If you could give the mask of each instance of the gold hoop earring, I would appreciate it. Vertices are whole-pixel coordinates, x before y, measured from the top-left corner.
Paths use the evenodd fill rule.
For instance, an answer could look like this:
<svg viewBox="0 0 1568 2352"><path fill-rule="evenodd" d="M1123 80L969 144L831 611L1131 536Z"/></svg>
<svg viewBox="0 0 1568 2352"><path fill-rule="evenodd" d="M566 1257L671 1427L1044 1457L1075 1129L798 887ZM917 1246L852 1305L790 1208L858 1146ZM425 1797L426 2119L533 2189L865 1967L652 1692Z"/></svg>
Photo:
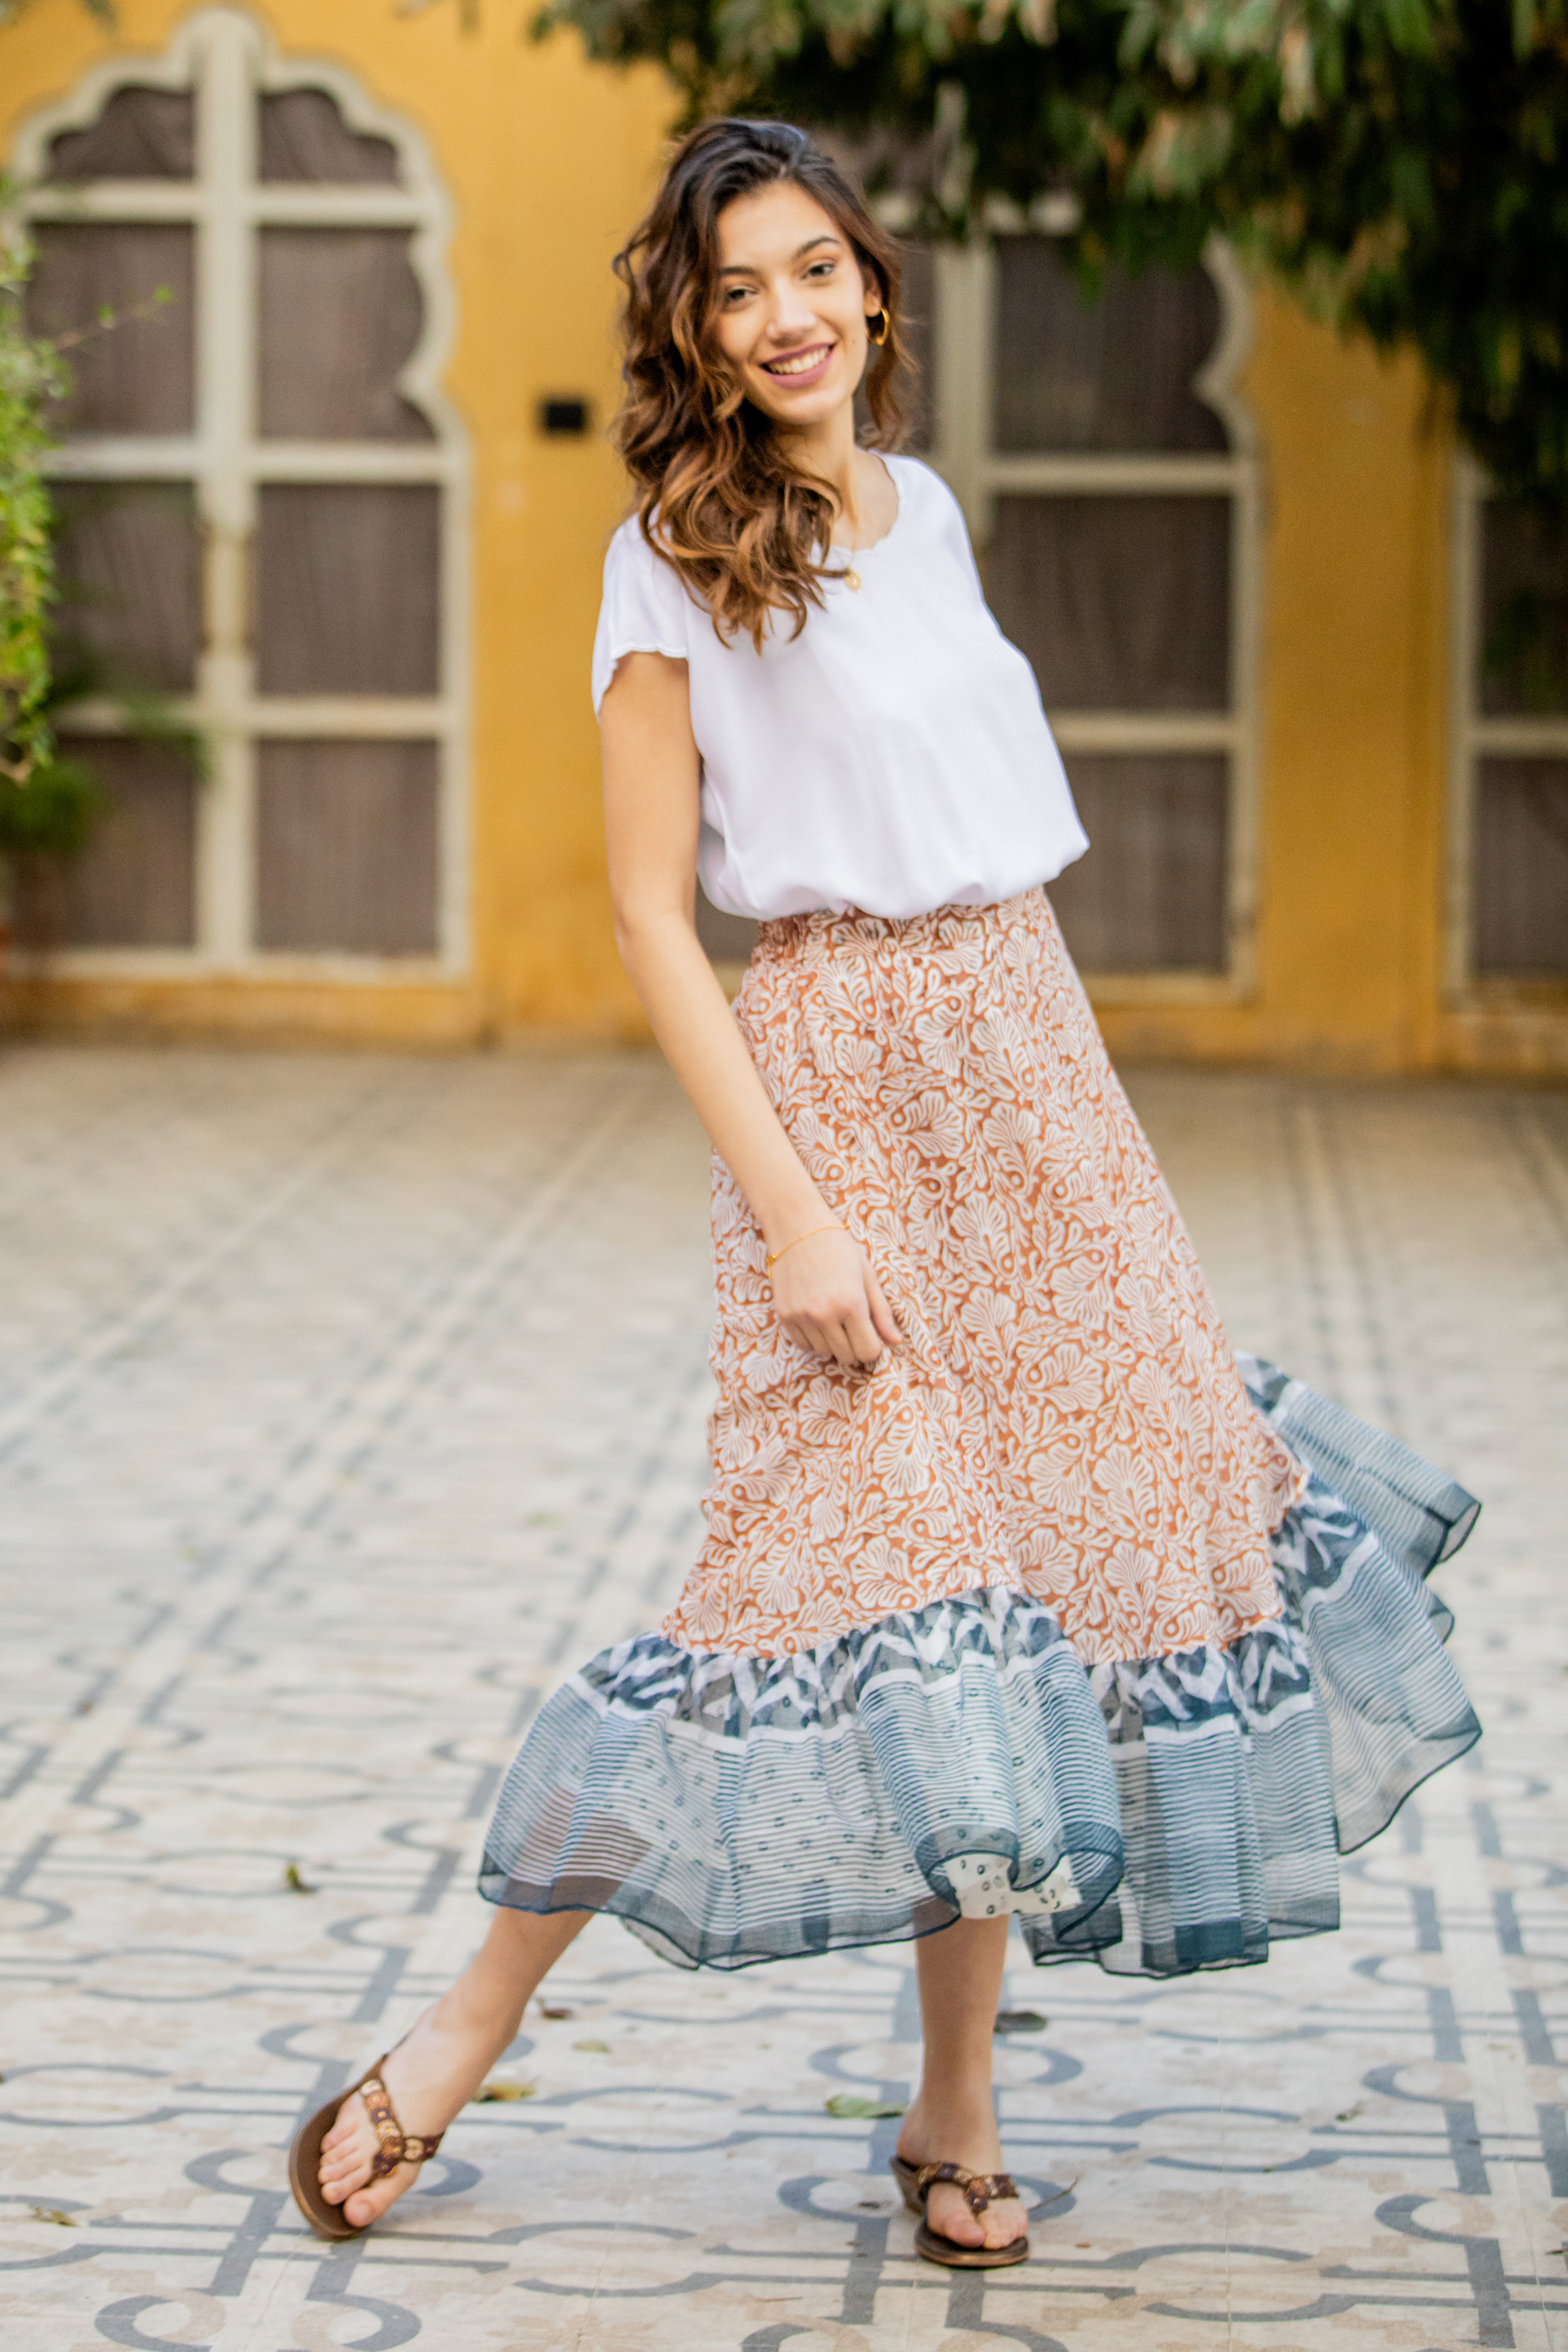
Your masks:
<svg viewBox="0 0 1568 2352"><path fill-rule="evenodd" d="M867 328L868 341L879 348L887 342L890 328L889 314L885 307L880 307L876 314L868 314Z"/></svg>

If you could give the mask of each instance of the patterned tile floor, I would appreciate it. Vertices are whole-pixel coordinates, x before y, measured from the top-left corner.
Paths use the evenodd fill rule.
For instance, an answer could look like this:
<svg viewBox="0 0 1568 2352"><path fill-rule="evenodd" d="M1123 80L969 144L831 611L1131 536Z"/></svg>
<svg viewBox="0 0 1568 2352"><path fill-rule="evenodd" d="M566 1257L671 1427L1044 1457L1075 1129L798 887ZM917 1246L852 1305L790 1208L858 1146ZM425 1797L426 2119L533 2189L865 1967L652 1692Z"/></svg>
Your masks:
<svg viewBox="0 0 1568 2352"><path fill-rule="evenodd" d="M281 2152L296 2119L390 2039L468 1950L483 1919L469 1880L490 1790L523 1721L568 1663L655 1616L690 1552L702 1461L705 1152L662 1069L637 1056L441 1060L26 1049L0 1057L0 1564L5 1578L0 2255L5 2343L43 2352L114 2345L294 2352L424 2344L446 2352L972 2352L998 2338L1045 2352L1327 2352L1568 2345L1564 1757L1563 1528L1568 1521L1568 1105L1560 1095L1430 1087L1354 1091L1262 1077L1141 1073L1132 1086L1237 1335L1401 1432L1487 1497L1480 1533L1443 1578L1488 1738L1347 1869L1345 1932L1281 1951L1266 1969L1157 1987L1016 1965L1008 1998L1047 2020L999 2049L1006 2145L1042 2210L1031 2266L985 2281L919 2265L883 2165L895 2125L830 2117L837 2090L900 2098L917 2062L911 1970L898 1948L716 1979L660 1968L615 1926L595 1922L551 1987L570 2018L531 2017L505 2068L533 2095L471 2108L393 2225L340 2252L309 2238L284 2195Z"/></svg>

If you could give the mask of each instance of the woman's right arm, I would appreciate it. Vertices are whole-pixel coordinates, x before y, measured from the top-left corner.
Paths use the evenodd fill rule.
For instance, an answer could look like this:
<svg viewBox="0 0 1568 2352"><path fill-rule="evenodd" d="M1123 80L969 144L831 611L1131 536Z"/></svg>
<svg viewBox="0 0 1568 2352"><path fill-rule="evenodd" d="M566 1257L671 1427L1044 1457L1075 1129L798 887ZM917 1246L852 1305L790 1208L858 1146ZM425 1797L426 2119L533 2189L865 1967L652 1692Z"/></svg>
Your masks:
<svg viewBox="0 0 1568 2352"><path fill-rule="evenodd" d="M790 1142L695 931L695 882L700 816L700 759L692 732L686 663L652 652L623 656L600 709L609 875L619 950L658 1039L715 1148L744 1192L770 1251L791 1247L771 1274L779 1317L800 1346L853 1366L871 1363L901 1336L867 1258L827 1206Z"/></svg>

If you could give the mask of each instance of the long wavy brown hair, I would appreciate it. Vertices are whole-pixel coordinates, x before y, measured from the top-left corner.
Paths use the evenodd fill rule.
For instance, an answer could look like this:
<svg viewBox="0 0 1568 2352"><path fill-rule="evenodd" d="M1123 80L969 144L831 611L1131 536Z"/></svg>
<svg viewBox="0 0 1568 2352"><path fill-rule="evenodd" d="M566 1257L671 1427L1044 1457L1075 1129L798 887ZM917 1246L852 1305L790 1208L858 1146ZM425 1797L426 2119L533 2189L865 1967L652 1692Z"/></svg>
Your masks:
<svg viewBox="0 0 1568 2352"><path fill-rule="evenodd" d="M746 632L760 650L771 612L793 614L796 635L823 595L826 557L839 502L831 486L799 467L770 419L749 400L717 341L721 215L729 205L776 183L793 182L823 206L873 279L888 320L886 341L873 348L862 387L871 423L862 439L878 449L897 448L907 427L900 391L911 364L900 335L900 252L847 173L800 129L782 122L726 118L698 127L674 152L652 207L614 264L622 283L625 398L616 426L616 443L633 478L641 530L710 611L721 637Z"/></svg>

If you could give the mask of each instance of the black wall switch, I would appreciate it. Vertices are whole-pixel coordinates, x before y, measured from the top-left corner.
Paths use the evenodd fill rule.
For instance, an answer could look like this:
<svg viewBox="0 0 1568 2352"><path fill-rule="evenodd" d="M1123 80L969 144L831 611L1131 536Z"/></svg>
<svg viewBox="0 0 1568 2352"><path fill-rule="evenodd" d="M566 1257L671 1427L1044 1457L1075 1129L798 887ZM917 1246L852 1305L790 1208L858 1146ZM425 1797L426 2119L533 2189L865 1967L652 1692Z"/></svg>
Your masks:
<svg viewBox="0 0 1568 2352"><path fill-rule="evenodd" d="M538 428L543 435L552 436L583 436L589 431L590 404L582 397L552 395L542 398L538 405Z"/></svg>

